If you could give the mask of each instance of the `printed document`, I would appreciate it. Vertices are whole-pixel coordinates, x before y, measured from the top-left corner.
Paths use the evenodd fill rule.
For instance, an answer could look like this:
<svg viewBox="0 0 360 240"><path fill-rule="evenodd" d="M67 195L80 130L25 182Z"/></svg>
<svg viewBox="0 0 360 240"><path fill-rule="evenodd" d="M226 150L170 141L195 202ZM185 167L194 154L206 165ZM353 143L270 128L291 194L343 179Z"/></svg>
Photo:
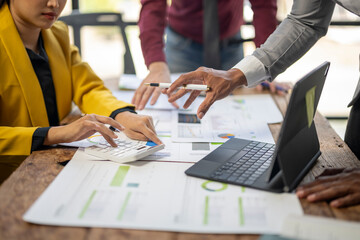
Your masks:
<svg viewBox="0 0 360 240"><path fill-rule="evenodd" d="M344 240L342 239L351 240L355 240L359 239L360 233L360 226L358 222L353 222L336 219L314 216L307 215L301 216L291 216L290 214L284 222L282 229L281 236L288 238L295 239L320 240Z"/></svg>
<svg viewBox="0 0 360 240"><path fill-rule="evenodd" d="M268 123L272 123L281 122L283 118L281 114L270 95L266 94L255 95L231 96L216 102L212 105L202 120L197 117L197 110L204 98L198 97L194 103L193 110L187 111L181 110L173 111L172 123L173 126L172 131L173 141L178 142L224 142L231 138L241 138L251 140L273 143L273 138L269 130Z"/></svg>
<svg viewBox="0 0 360 240"><path fill-rule="evenodd" d="M193 163L198 161L220 146L227 139L209 138L207 143L205 139L198 142L195 141L191 142L178 142L174 141L173 135L174 126L172 118L177 116L177 110L172 111L149 109L148 109L137 112L140 114L152 116L153 119L156 124L155 128L158 136L165 145L164 149L146 157L142 160L150 160L174 162L191 162ZM249 139L254 140L272 143L274 142L271 132L267 124L263 122L260 122L256 129L261 129L261 132L248 131L248 125L242 125L238 127L244 130L245 133L249 133ZM210 129L208 134L212 134ZM252 122L250 126L255 125ZM244 134L242 134L243 138Z"/></svg>
<svg viewBox="0 0 360 240"><path fill-rule="evenodd" d="M302 210L299 202L295 194L275 194L186 176L183 172L193 164L187 163L170 163L146 161L137 161L131 164L124 165L108 161L99 161L94 157L86 155L83 151L78 150L72 159L45 191L24 215L23 219L28 222L47 225L68 226L120 228L201 233L280 233L283 221L288 214L302 215Z"/></svg>

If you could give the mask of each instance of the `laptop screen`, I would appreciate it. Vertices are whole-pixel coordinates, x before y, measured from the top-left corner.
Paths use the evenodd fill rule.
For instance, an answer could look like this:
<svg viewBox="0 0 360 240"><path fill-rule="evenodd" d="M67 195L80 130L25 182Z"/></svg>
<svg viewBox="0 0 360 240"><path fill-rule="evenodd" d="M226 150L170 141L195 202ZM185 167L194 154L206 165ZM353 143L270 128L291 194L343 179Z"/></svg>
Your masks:
<svg viewBox="0 0 360 240"><path fill-rule="evenodd" d="M283 180L285 187L284 191L290 191L296 187L303 177L316 161L320 154L319 142L317 136L315 125L313 120L328 71L330 63L326 61L302 78L295 84L289 103L285 117L281 128L274 156L275 160L272 161L272 170L269 176L269 181L281 170Z"/></svg>

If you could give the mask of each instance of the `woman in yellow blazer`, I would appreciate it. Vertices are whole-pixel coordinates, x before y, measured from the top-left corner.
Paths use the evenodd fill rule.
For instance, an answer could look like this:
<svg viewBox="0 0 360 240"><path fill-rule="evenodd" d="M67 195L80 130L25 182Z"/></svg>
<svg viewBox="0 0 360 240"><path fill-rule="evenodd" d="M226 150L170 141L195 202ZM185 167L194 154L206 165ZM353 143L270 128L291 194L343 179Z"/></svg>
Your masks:
<svg viewBox="0 0 360 240"><path fill-rule="evenodd" d="M67 26L61 22L55 22L66 4L66 0L0 0L0 121L0 183L17 167L26 156L43 145L50 145L63 142L70 142L86 138L97 131L101 133L111 145L116 145L113 139L117 136L103 124L109 124L124 131L129 137L144 140L149 139L157 143L162 143L157 137L151 117L136 114L133 105L117 100L103 84L102 80L97 77L88 64L81 61L77 48L70 44ZM86 116L69 125L50 127L49 112L53 112L58 123L71 112L73 101ZM42 52L47 59L54 96L50 94L51 89L42 86L41 79L45 75L37 75L45 69L38 66L31 56L41 56ZM46 98L52 98L54 108L50 109Z"/></svg>

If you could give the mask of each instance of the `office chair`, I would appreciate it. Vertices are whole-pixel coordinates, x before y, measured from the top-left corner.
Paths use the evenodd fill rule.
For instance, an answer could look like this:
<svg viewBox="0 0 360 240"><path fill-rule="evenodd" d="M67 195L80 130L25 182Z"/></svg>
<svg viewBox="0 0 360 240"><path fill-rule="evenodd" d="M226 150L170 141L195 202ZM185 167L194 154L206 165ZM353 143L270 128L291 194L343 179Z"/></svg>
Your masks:
<svg viewBox="0 0 360 240"><path fill-rule="evenodd" d="M60 17L59 20L64 22L73 28L74 39L74 43L79 49L81 55L81 42L80 31L82 27L87 26L116 26L120 28L121 35L123 40L124 48L125 46L124 61L124 74L136 74L135 69L127 38L125 32L125 28L128 24L125 23L122 19L122 15L119 13L106 12L92 13L81 13L77 10L75 10L69 15Z"/></svg>

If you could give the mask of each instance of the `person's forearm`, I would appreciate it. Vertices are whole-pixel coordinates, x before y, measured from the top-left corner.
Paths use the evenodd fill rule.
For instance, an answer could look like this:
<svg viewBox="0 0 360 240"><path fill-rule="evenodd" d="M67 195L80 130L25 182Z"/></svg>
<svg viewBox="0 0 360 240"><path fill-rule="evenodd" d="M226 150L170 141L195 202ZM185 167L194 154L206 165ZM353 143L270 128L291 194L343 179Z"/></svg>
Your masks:
<svg viewBox="0 0 360 240"><path fill-rule="evenodd" d="M277 5L276 0L254 0L250 2L254 13L253 19L253 23L255 31L255 37L254 42L256 47L260 47L260 45L264 43L271 33L273 33L275 30L278 22L276 17L277 11Z"/></svg>
<svg viewBox="0 0 360 240"><path fill-rule="evenodd" d="M272 79L287 69L291 65L305 54L317 41L321 37L325 35L330 22L335 4L333 1L322 0L317 8L312 7L319 3L314 3L315 0L309 0L305 1L299 0L295 0L293 6L291 13L277 28L273 34L271 34L264 44L253 53L253 55L262 62Z"/></svg>
<svg viewBox="0 0 360 240"><path fill-rule="evenodd" d="M162 61L158 61L156 62L152 62L149 66L149 68L148 66L150 72L165 71L169 72L169 69L167 63Z"/></svg>
<svg viewBox="0 0 360 240"><path fill-rule="evenodd" d="M159 61L165 62L166 60L164 52L163 53L164 44L163 40L164 30L166 23L166 7L167 5L166 0L141 0L142 6L140 13L139 20L140 38L141 46L146 66L149 67L151 63Z"/></svg>
<svg viewBox="0 0 360 240"><path fill-rule="evenodd" d="M55 127L51 127L48 131L47 134L44 139L43 145L48 146L62 142L59 138L58 133L61 132L61 127L59 126Z"/></svg>

